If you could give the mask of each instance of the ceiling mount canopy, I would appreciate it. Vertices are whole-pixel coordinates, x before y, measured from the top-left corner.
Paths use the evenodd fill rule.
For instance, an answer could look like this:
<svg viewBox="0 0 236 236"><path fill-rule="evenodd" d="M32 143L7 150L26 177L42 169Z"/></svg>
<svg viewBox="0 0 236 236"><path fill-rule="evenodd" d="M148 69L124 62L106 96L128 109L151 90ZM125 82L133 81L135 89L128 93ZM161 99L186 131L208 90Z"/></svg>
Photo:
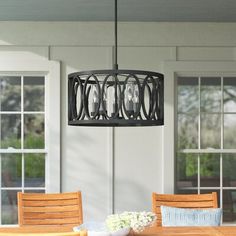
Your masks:
<svg viewBox="0 0 236 236"><path fill-rule="evenodd" d="M116 126L156 126L164 124L164 78L163 74L155 72L138 70L122 70L118 69L117 58L117 0L115 0L115 36L114 65L112 70L99 70L85 71L69 74L68 79L68 124L76 126L105 126L109 127Z"/></svg>

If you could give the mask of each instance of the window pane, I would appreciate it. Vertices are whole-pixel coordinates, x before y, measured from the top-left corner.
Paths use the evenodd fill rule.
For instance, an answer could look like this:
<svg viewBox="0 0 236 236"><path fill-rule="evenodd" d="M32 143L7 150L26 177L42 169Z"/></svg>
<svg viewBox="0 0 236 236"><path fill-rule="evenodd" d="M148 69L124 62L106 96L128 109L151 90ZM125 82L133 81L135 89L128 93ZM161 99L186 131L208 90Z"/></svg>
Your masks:
<svg viewBox="0 0 236 236"><path fill-rule="evenodd" d="M37 114L35 115L30 114L25 114L24 117L24 138L25 136L24 144L24 148L30 148L28 149L35 148L37 149L44 148L44 115Z"/></svg>
<svg viewBox="0 0 236 236"><path fill-rule="evenodd" d="M223 187L236 187L236 154L223 154Z"/></svg>
<svg viewBox="0 0 236 236"><path fill-rule="evenodd" d="M198 78L196 77L179 77L178 80L178 112L182 112L186 113L199 111L198 110L199 99L198 84Z"/></svg>
<svg viewBox="0 0 236 236"><path fill-rule="evenodd" d="M220 158L219 154L201 154L200 157L200 187L220 187Z"/></svg>
<svg viewBox="0 0 236 236"><path fill-rule="evenodd" d="M221 108L221 79L217 77L218 78L210 77L202 77L201 80L201 111L212 112L220 112Z"/></svg>
<svg viewBox="0 0 236 236"><path fill-rule="evenodd" d="M27 111L44 111L44 77L39 77L35 76L35 77L26 76L25 78L24 76L24 110Z"/></svg>
<svg viewBox="0 0 236 236"><path fill-rule="evenodd" d="M177 194L197 194L198 192L198 191L194 189L195 190L183 189L179 189L178 191L177 189Z"/></svg>
<svg viewBox="0 0 236 236"><path fill-rule="evenodd" d="M236 190L223 190L223 222L236 222Z"/></svg>
<svg viewBox="0 0 236 236"><path fill-rule="evenodd" d="M236 115L234 114L225 114L224 117L224 148L229 149L236 149L236 141L235 137L236 131Z"/></svg>
<svg viewBox="0 0 236 236"><path fill-rule="evenodd" d="M195 154L183 154L179 153L177 159L177 188L180 189L186 187L197 187L197 176L198 166L197 162L198 156Z"/></svg>
<svg viewBox="0 0 236 236"><path fill-rule="evenodd" d="M220 124L221 122L221 118L220 114L202 114L201 117L201 147L202 149L213 148L220 148L221 132Z"/></svg>
<svg viewBox="0 0 236 236"><path fill-rule="evenodd" d="M16 224L18 223L17 212L17 192L19 191L13 190L2 190L1 194L2 212L2 224Z"/></svg>
<svg viewBox="0 0 236 236"><path fill-rule="evenodd" d="M207 190L203 189L205 190L200 189L200 194L205 194L215 192L217 193L217 197L218 207L221 207L220 202L220 191L215 189L211 189Z"/></svg>
<svg viewBox="0 0 236 236"><path fill-rule="evenodd" d="M230 77L228 78L224 78L223 83L224 81L224 100L223 98L224 104L224 111L227 112L236 112L236 78L234 77Z"/></svg>
<svg viewBox="0 0 236 236"><path fill-rule="evenodd" d="M45 193L45 190L37 190L33 189L31 190L26 190L23 192L28 193Z"/></svg>
<svg viewBox="0 0 236 236"><path fill-rule="evenodd" d="M20 111L21 107L21 79L20 77L12 76L0 76L0 111Z"/></svg>
<svg viewBox="0 0 236 236"><path fill-rule="evenodd" d="M21 146L21 117L20 115L8 114L3 114L1 115L0 116L0 128L1 134L0 132L1 137L0 142L0 148L20 148Z"/></svg>
<svg viewBox="0 0 236 236"><path fill-rule="evenodd" d="M22 163L21 154L1 154L1 186L4 187L21 187L22 183L22 178L21 180L22 172Z"/></svg>
<svg viewBox="0 0 236 236"><path fill-rule="evenodd" d="M198 117L195 115L178 114L178 147L179 149L198 148Z"/></svg>
<svg viewBox="0 0 236 236"><path fill-rule="evenodd" d="M44 187L45 185L45 159L44 154L25 154L25 187Z"/></svg>

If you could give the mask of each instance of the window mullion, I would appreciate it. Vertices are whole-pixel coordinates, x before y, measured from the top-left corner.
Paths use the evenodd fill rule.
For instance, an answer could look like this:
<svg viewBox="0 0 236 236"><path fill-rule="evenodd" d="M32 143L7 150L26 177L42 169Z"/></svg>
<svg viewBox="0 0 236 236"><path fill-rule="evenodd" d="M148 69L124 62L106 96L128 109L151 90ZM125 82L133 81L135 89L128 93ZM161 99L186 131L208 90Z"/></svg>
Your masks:
<svg viewBox="0 0 236 236"><path fill-rule="evenodd" d="M223 208L223 165L222 152L220 155L220 206L218 207ZM221 225L223 222L223 217L221 217Z"/></svg>
<svg viewBox="0 0 236 236"><path fill-rule="evenodd" d="M211 148L213 149L186 149L178 150L178 153L194 153L198 154L199 152L199 154L204 153L236 153L236 149L215 149Z"/></svg>
<svg viewBox="0 0 236 236"><path fill-rule="evenodd" d="M221 149L225 148L224 147L224 109L223 98L224 94L223 87L223 77L221 77Z"/></svg>
<svg viewBox="0 0 236 236"><path fill-rule="evenodd" d="M19 154L24 153L48 153L48 150L42 149L0 149L0 153L21 153Z"/></svg>
<svg viewBox="0 0 236 236"><path fill-rule="evenodd" d="M24 108L24 83L23 76L21 76L21 149L25 148L24 147L24 112L23 114ZM21 156L21 171L22 169L21 176L22 174L21 178L22 182L21 186L22 188L22 192L24 189L24 153L22 153Z"/></svg>
<svg viewBox="0 0 236 236"><path fill-rule="evenodd" d="M0 224L2 224L2 213L1 215L2 209L2 174L0 174ZM0 173L2 172L2 156L0 152L0 168L1 172Z"/></svg>
<svg viewBox="0 0 236 236"><path fill-rule="evenodd" d="M25 180L24 182L25 174L25 163L24 165L25 161L25 156L23 152L22 155L22 163L21 161L22 165L22 192L24 192L24 184Z"/></svg>
<svg viewBox="0 0 236 236"><path fill-rule="evenodd" d="M197 174L198 178L198 182L197 191L199 195L200 193L200 156L198 153L198 157L197 161L198 165L197 164L198 172L198 176Z"/></svg>
<svg viewBox="0 0 236 236"><path fill-rule="evenodd" d="M2 224L2 213L1 215L2 209L2 180L1 177L2 179L1 171L2 173L1 162L2 158L2 154L0 152L0 224ZM1 143L2 143L1 131L2 117L0 113L0 148L2 147ZM1 98L0 96L0 112L2 111L1 102L2 104Z"/></svg>
<svg viewBox="0 0 236 236"><path fill-rule="evenodd" d="M201 79L202 78L198 77L198 85L199 83L198 90L199 95L198 110L198 148L200 151L201 147ZM200 156L198 153L198 194L200 194Z"/></svg>
<svg viewBox="0 0 236 236"><path fill-rule="evenodd" d="M24 107L24 94L23 89L24 85L23 76L21 76L21 149L23 149L24 145L24 115L23 113L24 109L23 105Z"/></svg>
<svg viewBox="0 0 236 236"><path fill-rule="evenodd" d="M223 78L221 75L221 148L223 151L224 145L224 109L223 98L224 94L223 87ZM221 152L220 157L220 207L223 208L223 155ZM223 223L223 216L221 219L221 223Z"/></svg>
<svg viewBox="0 0 236 236"><path fill-rule="evenodd" d="M198 90L199 95L198 110L198 148L200 151L201 147L201 80L199 76L198 79L198 85L199 83Z"/></svg>

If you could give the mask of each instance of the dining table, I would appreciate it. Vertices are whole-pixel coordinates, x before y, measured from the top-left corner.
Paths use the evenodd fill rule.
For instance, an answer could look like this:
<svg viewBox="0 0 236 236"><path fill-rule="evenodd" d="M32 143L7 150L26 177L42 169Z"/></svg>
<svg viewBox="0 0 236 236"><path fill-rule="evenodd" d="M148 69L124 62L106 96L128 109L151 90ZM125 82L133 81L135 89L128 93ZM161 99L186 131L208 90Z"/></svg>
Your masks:
<svg viewBox="0 0 236 236"><path fill-rule="evenodd" d="M184 226L180 227L151 227L147 228L142 232L137 235L135 234L137 233L131 232L130 234L134 233L134 236L181 236L179 235L188 236L219 236L217 235L225 236L223 235L230 236L236 236L236 226L219 226L215 227L209 226L208 227L204 226L195 226L193 227Z"/></svg>
<svg viewBox="0 0 236 236"><path fill-rule="evenodd" d="M131 231L128 236L182 236L180 235L187 236L223 236L236 236L236 226L228 226L208 227L197 226L193 227L150 227L145 229L145 230L140 233L138 233ZM0 227L0 233L10 233L14 236L14 233L22 233L26 235L27 236L27 233L47 233L68 232L72 232L74 227L70 226L19 226L9 227L3 226L5 227Z"/></svg>

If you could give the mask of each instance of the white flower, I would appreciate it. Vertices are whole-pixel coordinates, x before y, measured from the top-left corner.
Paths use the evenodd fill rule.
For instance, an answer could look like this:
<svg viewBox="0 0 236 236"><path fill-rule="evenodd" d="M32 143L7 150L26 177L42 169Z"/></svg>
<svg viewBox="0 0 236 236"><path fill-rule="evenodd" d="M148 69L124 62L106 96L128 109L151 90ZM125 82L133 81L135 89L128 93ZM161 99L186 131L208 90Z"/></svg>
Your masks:
<svg viewBox="0 0 236 236"><path fill-rule="evenodd" d="M130 227L136 232L140 232L144 230L145 228L146 227L153 224L154 223L156 219L156 215L154 213L150 212L124 212L120 214L115 214L108 216L106 220L106 224L109 230L112 231L116 231L120 229Z"/></svg>

